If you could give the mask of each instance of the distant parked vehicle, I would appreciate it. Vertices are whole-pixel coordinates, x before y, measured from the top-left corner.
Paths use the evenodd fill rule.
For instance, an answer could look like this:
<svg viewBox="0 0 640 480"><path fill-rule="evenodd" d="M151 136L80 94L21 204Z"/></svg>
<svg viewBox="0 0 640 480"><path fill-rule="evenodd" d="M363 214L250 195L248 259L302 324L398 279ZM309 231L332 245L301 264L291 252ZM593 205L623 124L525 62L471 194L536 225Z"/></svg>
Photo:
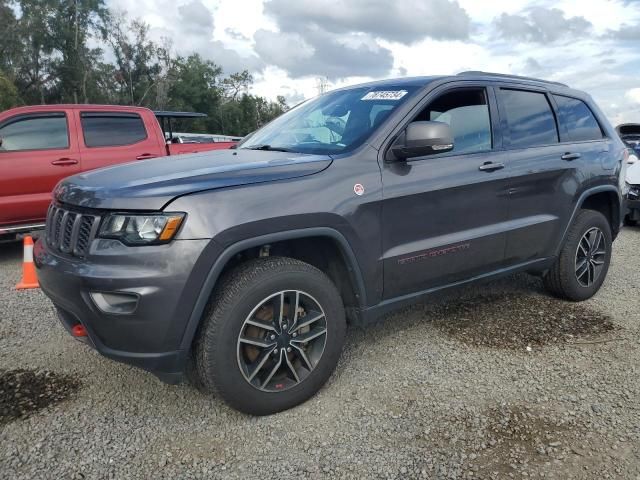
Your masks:
<svg viewBox="0 0 640 480"><path fill-rule="evenodd" d="M634 124L630 123L628 124L622 124L616 127L616 130L620 137L626 145L634 151L637 156L640 155L640 124Z"/></svg>
<svg viewBox="0 0 640 480"><path fill-rule="evenodd" d="M174 132L171 141L174 143L186 144L203 143L237 142L241 141L244 137L236 136L232 136L213 134L184 133ZM169 138L167 134L167 141Z"/></svg>
<svg viewBox="0 0 640 480"><path fill-rule="evenodd" d="M36 230L43 227L53 188L62 178L94 169L132 161L141 161L165 156L230 148L236 141L228 141L201 143L172 142L172 119L203 117L207 115L188 112L153 112L145 108L120 106L73 105L25 106L0 113L0 238L10 237L18 233ZM165 128L169 139L165 141Z"/></svg>
<svg viewBox="0 0 640 480"><path fill-rule="evenodd" d="M626 199L626 205L627 209L625 217L625 224L629 226L636 226L640 220L640 162L638 156L633 149L629 148L628 167L626 175L627 190Z"/></svg>

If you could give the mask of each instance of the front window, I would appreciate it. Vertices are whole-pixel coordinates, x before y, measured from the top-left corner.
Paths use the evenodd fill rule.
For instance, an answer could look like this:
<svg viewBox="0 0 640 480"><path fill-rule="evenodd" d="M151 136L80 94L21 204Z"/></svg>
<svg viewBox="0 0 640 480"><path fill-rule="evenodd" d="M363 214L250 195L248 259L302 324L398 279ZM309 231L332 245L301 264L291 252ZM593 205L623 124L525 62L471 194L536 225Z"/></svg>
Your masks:
<svg viewBox="0 0 640 480"><path fill-rule="evenodd" d="M282 150L302 153L323 154L337 154L352 150L363 144L391 113L418 89L414 86L388 86L360 87L328 93L296 107L256 132L237 148L244 149Z"/></svg>
<svg viewBox="0 0 640 480"><path fill-rule="evenodd" d="M454 138L454 147L452 151L457 154L483 152L492 149L492 136L490 116L485 88L463 88L449 91L438 97L419 113L413 121L436 121L445 123L449 125Z"/></svg>
<svg viewBox="0 0 640 480"><path fill-rule="evenodd" d="M66 117L64 113L53 113L49 114L33 115L10 120L0 127L0 152L9 151L20 151L54 149L65 149L69 148L69 142L67 122Z"/></svg>

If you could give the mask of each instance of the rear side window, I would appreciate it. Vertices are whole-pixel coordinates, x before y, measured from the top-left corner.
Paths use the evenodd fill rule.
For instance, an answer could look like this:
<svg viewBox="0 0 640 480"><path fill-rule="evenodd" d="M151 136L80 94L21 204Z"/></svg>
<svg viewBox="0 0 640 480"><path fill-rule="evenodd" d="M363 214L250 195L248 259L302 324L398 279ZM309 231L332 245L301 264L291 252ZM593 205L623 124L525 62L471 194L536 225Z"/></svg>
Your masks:
<svg viewBox="0 0 640 480"><path fill-rule="evenodd" d="M570 141L576 141L597 140L603 137L601 128L589 107L585 103L580 100L568 97L558 95L554 95L553 97L558 107L559 120L561 125L565 128L568 133Z"/></svg>
<svg viewBox="0 0 640 480"><path fill-rule="evenodd" d="M81 114L81 121L85 144L88 147L101 147L133 145L146 139L147 135L143 122L140 116L136 114L104 113L100 112L92 113L85 112Z"/></svg>
<svg viewBox="0 0 640 480"><path fill-rule="evenodd" d="M517 90L501 89L501 95L509 130L510 147L523 148L557 143L559 139L556 123L553 112L545 94L536 92Z"/></svg>
<svg viewBox="0 0 640 480"><path fill-rule="evenodd" d="M0 127L0 152L9 151L43 150L50 149L65 149L69 147L69 140L67 123L65 114L61 113L57 114L50 114L39 116L30 116L20 117L10 120Z"/></svg>

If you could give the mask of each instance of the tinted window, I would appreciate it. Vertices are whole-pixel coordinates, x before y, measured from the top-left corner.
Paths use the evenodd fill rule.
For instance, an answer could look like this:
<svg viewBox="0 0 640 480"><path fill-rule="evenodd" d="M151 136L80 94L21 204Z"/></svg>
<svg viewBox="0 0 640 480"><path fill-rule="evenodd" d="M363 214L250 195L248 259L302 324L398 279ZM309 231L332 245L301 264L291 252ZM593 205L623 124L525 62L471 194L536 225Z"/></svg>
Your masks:
<svg viewBox="0 0 640 480"><path fill-rule="evenodd" d="M85 144L88 147L122 146L135 144L146 139L147 135L142 119L137 114L121 114L81 113L81 120Z"/></svg>
<svg viewBox="0 0 640 480"><path fill-rule="evenodd" d="M0 145L0 151L42 150L45 149L65 149L69 147L69 142L66 118L64 114L59 115L38 117L25 117L9 123L0 128L0 138L2 142Z"/></svg>
<svg viewBox="0 0 640 480"><path fill-rule="evenodd" d="M571 141L575 141L594 140L602 138L602 132L598 123L588 106L583 102L577 99L561 96L554 95L554 99L558 107L559 118L560 122L566 129Z"/></svg>
<svg viewBox="0 0 640 480"><path fill-rule="evenodd" d="M427 106L414 121L437 121L447 123L451 128L454 138L454 153L469 153L490 150L492 146L491 124L485 89L461 89L448 92L439 97Z"/></svg>
<svg viewBox="0 0 640 480"><path fill-rule="evenodd" d="M514 90L502 89L501 94L509 129L510 146L520 148L558 143L558 134L554 116L546 96L542 93Z"/></svg>

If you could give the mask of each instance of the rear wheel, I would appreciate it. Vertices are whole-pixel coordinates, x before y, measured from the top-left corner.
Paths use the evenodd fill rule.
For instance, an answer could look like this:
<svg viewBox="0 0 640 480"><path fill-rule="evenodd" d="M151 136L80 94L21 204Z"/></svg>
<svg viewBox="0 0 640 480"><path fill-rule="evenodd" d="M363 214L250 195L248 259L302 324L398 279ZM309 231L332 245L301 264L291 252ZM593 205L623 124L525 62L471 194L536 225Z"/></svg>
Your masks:
<svg viewBox="0 0 640 480"><path fill-rule="evenodd" d="M570 228L564 245L555 263L544 278L545 287L554 295L560 298L575 301L580 301L588 299L598 291L605 279L610 263L612 247L611 229L607 219L599 212L591 210L582 210L577 216Z"/></svg>
<svg viewBox="0 0 640 480"><path fill-rule="evenodd" d="M343 346L346 326L343 304L337 289L325 274L311 265L289 258L270 257L247 262L228 274L215 294L196 341L195 350L195 363L197 378L205 390L217 393L232 407L249 414L266 415L290 408L306 400L318 391L327 380L336 366Z"/></svg>

